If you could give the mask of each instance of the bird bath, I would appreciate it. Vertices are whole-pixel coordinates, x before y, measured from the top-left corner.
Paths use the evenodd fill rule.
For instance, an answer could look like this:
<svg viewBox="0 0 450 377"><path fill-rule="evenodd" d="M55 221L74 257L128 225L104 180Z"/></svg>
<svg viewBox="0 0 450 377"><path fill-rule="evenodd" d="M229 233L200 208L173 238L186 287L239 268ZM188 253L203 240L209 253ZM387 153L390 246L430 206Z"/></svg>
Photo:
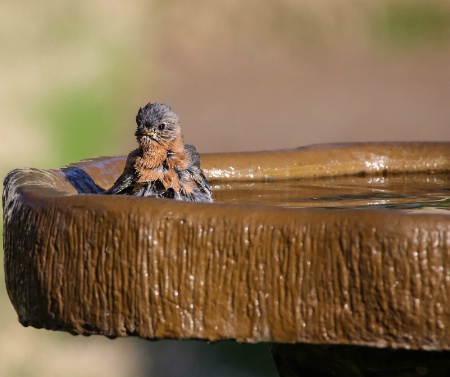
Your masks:
<svg viewBox="0 0 450 377"><path fill-rule="evenodd" d="M384 360L396 349L414 353L409 363L426 358L412 369L419 374L442 362L449 369L450 322L450 143L366 143L316 146L285 151L202 155L202 166L213 189L215 203L192 203L161 199L95 195L111 185L123 169L125 157L86 160L53 170L24 169L12 171L6 178L3 198L5 269L8 294L23 325L87 335L98 334L114 337L133 335L151 339L200 339L208 341L235 339L241 342L272 342L275 361L281 376L294 376L306 371L362 376L366 366L354 362L354 358Z"/></svg>

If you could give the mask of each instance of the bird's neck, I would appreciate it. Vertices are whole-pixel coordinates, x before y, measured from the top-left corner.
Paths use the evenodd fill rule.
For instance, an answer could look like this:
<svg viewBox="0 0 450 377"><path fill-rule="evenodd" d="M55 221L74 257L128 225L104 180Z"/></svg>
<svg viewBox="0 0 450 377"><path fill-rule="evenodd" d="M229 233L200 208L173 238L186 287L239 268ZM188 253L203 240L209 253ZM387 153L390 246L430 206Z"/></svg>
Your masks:
<svg viewBox="0 0 450 377"><path fill-rule="evenodd" d="M180 134L177 138L167 143L162 144L152 141L140 145L141 155L136 159L135 166L138 171L142 169L153 169L164 164L164 163L170 167L185 168L182 163L186 160L185 156L183 139ZM167 156L169 152L170 157Z"/></svg>
<svg viewBox="0 0 450 377"><path fill-rule="evenodd" d="M153 169L163 164L164 160L166 159L167 153L165 148L160 144L156 142L148 142L150 143L140 144L140 151L141 151L140 155L136 160L136 168L139 172L142 169Z"/></svg>

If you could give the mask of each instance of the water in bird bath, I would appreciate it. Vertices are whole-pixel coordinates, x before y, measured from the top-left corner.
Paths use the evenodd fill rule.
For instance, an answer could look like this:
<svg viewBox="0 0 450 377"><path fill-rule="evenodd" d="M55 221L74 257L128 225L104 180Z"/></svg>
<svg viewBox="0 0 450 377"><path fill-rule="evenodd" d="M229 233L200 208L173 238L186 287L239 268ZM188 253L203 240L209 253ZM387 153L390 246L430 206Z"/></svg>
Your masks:
<svg viewBox="0 0 450 377"><path fill-rule="evenodd" d="M263 182L249 182L231 181L213 185L214 198L216 202L225 202L267 204L295 208L304 208L311 207L343 209L348 208L393 208L408 211L432 211L450 215L450 173L431 174L417 173L383 176L350 176L319 178L315 179L278 180Z"/></svg>

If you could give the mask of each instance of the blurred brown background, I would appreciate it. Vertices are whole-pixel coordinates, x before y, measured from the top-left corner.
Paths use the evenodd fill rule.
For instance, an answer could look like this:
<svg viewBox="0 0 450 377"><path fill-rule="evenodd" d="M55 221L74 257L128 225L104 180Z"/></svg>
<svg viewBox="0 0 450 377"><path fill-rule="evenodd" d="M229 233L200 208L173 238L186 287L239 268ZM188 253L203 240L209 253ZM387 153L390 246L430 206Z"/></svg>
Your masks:
<svg viewBox="0 0 450 377"><path fill-rule="evenodd" d="M48 168L99 155L125 155L134 147L134 118L138 108L150 101L167 102L181 116L186 141L195 144L201 153L289 148L318 143L357 141L449 141L450 134L450 2L435 0L347 0L338 2L313 0L181 1L118 1L38 2L5 0L0 15L0 92L1 172L3 177L10 169L26 166ZM198 342L151 342L133 339L106 340L100 337L85 338L20 327L2 284L0 294L1 303L0 376L241 376L274 376L266 346L243 346L233 343L205 344Z"/></svg>

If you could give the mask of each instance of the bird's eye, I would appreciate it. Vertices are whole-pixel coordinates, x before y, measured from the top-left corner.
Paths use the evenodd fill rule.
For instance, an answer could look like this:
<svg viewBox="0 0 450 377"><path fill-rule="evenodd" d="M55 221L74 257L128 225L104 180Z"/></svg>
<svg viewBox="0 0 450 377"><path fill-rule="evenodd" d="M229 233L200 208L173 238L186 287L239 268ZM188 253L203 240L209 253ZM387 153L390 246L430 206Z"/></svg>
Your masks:
<svg viewBox="0 0 450 377"><path fill-rule="evenodd" d="M162 123L158 125L158 130L162 131L166 129L166 124L164 123Z"/></svg>

